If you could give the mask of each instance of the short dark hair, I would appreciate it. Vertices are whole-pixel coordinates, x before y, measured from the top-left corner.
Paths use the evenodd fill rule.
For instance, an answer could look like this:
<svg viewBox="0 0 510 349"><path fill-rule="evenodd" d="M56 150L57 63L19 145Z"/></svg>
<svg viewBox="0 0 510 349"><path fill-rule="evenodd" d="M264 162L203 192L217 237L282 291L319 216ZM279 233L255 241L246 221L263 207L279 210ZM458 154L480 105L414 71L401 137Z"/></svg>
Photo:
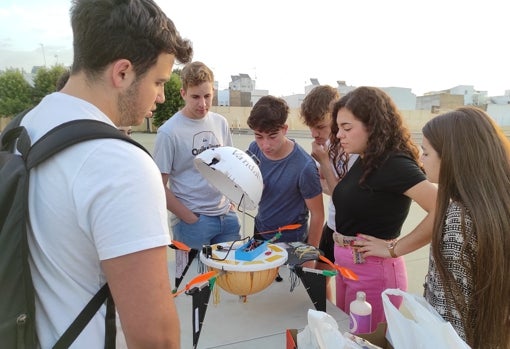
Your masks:
<svg viewBox="0 0 510 349"><path fill-rule="evenodd" d="M100 74L107 65L119 59L126 59L130 60L138 77L144 75L157 61L160 54L166 53L175 55L176 60L182 63L190 62L193 50L190 41L182 38L172 22L153 0L73 0L71 10L71 21L74 38L74 59L71 71L72 75L83 70L92 78Z"/></svg>
<svg viewBox="0 0 510 349"><path fill-rule="evenodd" d="M248 126L253 130L264 132L273 132L277 131L285 125L289 112L289 108L284 99L268 95L270 96L264 96L256 102L251 111L247 121Z"/></svg>

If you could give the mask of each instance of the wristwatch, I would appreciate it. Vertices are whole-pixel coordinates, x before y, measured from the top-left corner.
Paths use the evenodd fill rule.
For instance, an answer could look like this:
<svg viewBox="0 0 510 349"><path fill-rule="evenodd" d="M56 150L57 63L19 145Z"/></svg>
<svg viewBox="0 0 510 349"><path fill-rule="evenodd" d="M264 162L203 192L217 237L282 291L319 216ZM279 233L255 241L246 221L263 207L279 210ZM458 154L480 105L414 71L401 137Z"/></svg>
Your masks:
<svg viewBox="0 0 510 349"><path fill-rule="evenodd" d="M395 248L398 242L399 241L395 239L395 240L390 241L387 246L389 252L391 257L393 258L397 258L398 257L396 253L395 252Z"/></svg>

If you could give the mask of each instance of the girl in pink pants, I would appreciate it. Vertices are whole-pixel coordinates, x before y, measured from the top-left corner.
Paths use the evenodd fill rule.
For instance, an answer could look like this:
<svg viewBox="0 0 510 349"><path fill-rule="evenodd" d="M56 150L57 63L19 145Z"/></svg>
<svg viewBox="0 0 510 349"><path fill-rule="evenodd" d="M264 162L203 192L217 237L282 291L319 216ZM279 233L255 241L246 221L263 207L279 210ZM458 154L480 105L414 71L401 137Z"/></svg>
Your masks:
<svg viewBox="0 0 510 349"><path fill-rule="evenodd" d="M373 332L376 328L378 323L385 321L384 311L382 302L381 293L388 288L398 288L405 291L407 290L407 273L403 257L393 258L369 257L365 257L365 262L361 264L357 264L353 263L352 249L349 247L342 247L335 245L334 251L336 264L350 269L359 276L359 280L356 281L345 278L339 274L336 278L336 305L345 312L349 314L349 307L351 302L356 299L356 291L364 291L366 294L366 301L372 305L372 323L371 328ZM391 302L398 308L402 302L401 298L390 296Z"/></svg>

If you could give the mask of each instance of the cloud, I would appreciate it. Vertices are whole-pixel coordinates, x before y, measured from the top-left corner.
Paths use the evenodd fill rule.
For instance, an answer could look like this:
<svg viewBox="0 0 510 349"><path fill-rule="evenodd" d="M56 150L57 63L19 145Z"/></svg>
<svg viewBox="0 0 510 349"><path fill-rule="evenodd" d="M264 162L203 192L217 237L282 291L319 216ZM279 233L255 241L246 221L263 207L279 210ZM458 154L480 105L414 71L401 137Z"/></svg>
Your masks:
<svg viewBox="0 0 510 349"><path fill-rule="evenodd" d="M169 1L156 0L174 22L181 34L192 41L195 51L194 59L202 61L213 69L221 89L228 87L231 75L245 73L257 79L257 87L278 95L303 92L311 77L318 78L320 83L335 85L337 80L344 80L349 85L395 86L412 88L416 94L449 88L462 84L473 85L475 89L488 90L494 94L501 94L505 88L509 90L510 72L506 68L510 59L510 51L505 50L507 14L501 10L501 0L487 0L483 3L472 0L432 0L415 3L408 0L374 0L345 2L336 0L324 0L317 2L299 2L287 0L262 0L248 2L224 0L196 0L193 4L195 11L184 11ZM58 61L71 65L72 53L72 33L69 21L70 0L0 0L0 51L0 69L10 65L27 69L44 63L43 48L48 66Z"/></svg>
<svg viewBox="0 0 510 349"><path fill-rule="evenodd" d="M0 10L0 47L15 50L33 50L41 44L72 45L72 32L69 19L68 8L62 6L62 1L57 1L53 0L41 2L31 0L18 3L6 4L2 4Z"/></svg>
<svg viewBox="0 0 510 349"><path fill-rule="evenodd" d="M38 49L22 51L20 50L11 50L0 47L0 70L3 70L11 68L20 69L30 72L34 66L40 65L41 66L45 64L50 67L56 64L62 64L66 66L71 65L73 53L71 49L67 49L56 46L52 46L48 47L44 47L44 55L40 46Z"/></svg>

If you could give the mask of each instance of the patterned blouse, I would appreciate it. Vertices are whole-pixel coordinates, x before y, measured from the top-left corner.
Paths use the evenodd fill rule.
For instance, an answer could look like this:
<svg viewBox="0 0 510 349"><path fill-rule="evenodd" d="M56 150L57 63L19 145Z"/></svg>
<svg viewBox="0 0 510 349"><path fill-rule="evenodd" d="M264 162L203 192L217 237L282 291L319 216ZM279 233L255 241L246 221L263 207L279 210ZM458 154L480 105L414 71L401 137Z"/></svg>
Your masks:
<svg viewBox="0 0 510 349"><path fill-rule="evenodd" d="M460 203L456 202L451 202L447 210L445 220L443 227L441 253L444 257L446 264L446 269L454 278L457 284L464 296L466 303L464 309L456 309L455 305L446 302L443 286L443 282L440 278L431 249L429 259L429 267L426 279L424 295L426 299L446 321L450 322L461 338L466 341L466 336L463 323L461 318L466 318L470 311L474 311L471 307L474 286L473 271L476 266L476 261L477 239L476 234L473 230L472 220L469 211L464 210L464 217L462 217L462 207ZM465 234L462 233L462 218L464 218L464 226Z"/></svg>

